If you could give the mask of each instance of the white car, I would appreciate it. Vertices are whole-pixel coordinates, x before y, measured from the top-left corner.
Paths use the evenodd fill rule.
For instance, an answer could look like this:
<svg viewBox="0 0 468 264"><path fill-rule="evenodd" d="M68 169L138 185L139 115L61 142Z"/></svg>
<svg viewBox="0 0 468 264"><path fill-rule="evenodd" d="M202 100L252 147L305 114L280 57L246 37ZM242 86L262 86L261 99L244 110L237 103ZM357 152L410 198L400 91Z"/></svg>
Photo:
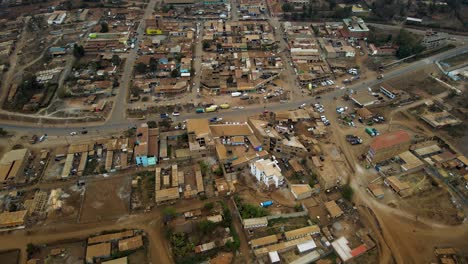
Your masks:
<svg viewBox="0 0 468 264"><path fill-rule="evenodd" d="M72 136L77 135L77 132L74 132L74 131L69 134Z"/></svg>
<svg viewBox="0 0 468 264"><path fill-rule="evenodd" d="M174 112L173 111L172 116L180 116L180 112Z"/></svg>

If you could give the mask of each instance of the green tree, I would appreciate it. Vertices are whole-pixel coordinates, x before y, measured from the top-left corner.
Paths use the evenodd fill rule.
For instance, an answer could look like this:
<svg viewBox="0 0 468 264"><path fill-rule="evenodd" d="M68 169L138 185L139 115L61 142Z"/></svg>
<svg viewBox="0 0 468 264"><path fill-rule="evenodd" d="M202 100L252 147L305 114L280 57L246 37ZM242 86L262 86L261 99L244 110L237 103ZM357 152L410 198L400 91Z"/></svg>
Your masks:
<svg viewBox="0 0 468 264"><path fill-rule="evenodd" d="M157 122L155 121L148 121L147 124L149 128L156 128L157 126Z"/></svg>
<svg viewBox="0 0 468 264"><path fill-rule="evenodd" d="M73 54L75 58L80 58L84 56L85 55L85 51L83 47L84 46L79 45L75 43L73 47Z"/></svg>
<svg viewBox="0 0 468 264"><path fill-rule="evenodd" d="M207 40L205 40L202 42L202 46L203 50L206 50L210 48L211 46L211 42Z"/></svg>
<svg viewBox="0 0 468 264"><path fill-rule="evenodd" d="M100 25L101 27L100 31L101 33L105 33L109 32L109 28L108 23L103 21L103 23L102 21Z"/></svg>
<svg viewBox="0 0 468 264"><path fill-rule="evenodd" d="M7 135L8 135L8 133L5 129L1 128L0 129L0 136L3 137Z"/></svg>
<svg viewBox="0 0 468 264"><path fill-rule="evenodd" d="M214 208L214 204L213 202L209 202L204 204L204 209L208 211L210 211Z"/></svg>
<svg viewBox="0 0 468 264"><path fill-rule="evenodd" d="M282 6L282 11L287 13L288 12L292 12L294 10L294 6L290 3L284 3Z"/></svg>
<svg viewBox="0 0 468 264"><path fill-rule="evenodd" d="M171 206L164 208L163 211L163 215L166 219L170 219L176 216L177 212L176 214L176 209L173 207L169 207Z"/></svg>
<svg viewBox="0 0 468 264"><path fill-rule="evenodd" d="M171 71L171 77L174 78L175 78L179 76L179 73L178 69L175 69Z"/></svg>
<svg viewBox="0 0 468 264"><path fill-rule="evenodd" d="M420 44L418 39L417 39L409 32L407 30L401 29L396 41L399 46L399 49L397 50L397 54L396 54L398 58L404 58L410 56L414 54L418 54L424 50L424 47Z"/></svg>
<svg viewBox="0 0 468 264"><path fill-rule="evenodd" d="M351 201L353 196L354 192L352 188L349 184L342 186L342 188L341 193L344 199L349 200L347 201Z"/></svg>
<svg viewBox="0 0 468 264"><path fill-rule="evenodd" d="M152 72L156 72L158 68L158 60L157 62L156 58L150 58L149 65L149 70Z"/></svg>
<svg viewBox="0 0 468 264"><path fill-rule="evenodd" d="M112 64L115 66L119 66L121 62L120 56L119 56L116 54L114 54L111 59Z"/></svg>
<svg viewBox="0 0 468 264"><path fill-rule="evenodd" d="M146 73L147 69L147 65L143 63L139 62L141 63L139 63L135 65L135 69L137 73L142 74Z"/></svg>
<svg viewBox="0 0 468 264"><path fill-rule="evenodd" d="M204 220L200 222L199 221L198 226L199 230L205 235L209 234L216 229L217 224L211 221L207 220Z"/></svg>

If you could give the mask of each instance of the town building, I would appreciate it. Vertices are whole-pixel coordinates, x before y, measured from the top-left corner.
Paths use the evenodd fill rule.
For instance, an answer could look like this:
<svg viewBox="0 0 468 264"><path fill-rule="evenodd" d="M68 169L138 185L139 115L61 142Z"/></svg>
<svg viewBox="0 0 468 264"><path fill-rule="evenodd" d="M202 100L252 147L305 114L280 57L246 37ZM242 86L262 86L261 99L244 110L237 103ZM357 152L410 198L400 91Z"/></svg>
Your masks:
<svg viewBox="0 0 468 264"><path fill-rule="evenodd" d="M293 184L290 186L291 192L296 200L300 200L305 199L312 196L312 191L313 191L309 184Z"/></svg>
<svg viewBox="0 0 468 264"><path fill-rule="evenodd" d="M444 32L438 32L430 30L428 30L425 35L420 44L428 49L433 49L441 47L447 45L448 39L448 34Z"/></svg>
<svg viewBox="0 0 468 264"><path fill-rule="evenodd" d="M189 145L189 148L193 158L201 157L205 157L216 149L214 147L214 142L209 125L209 119L188 119L187 122L187 129Z"/></svg>
<svg viewBox="0 0 468 264"><path fill-rule="evenodd" d="M277 235L271 235L267 236L251 240L249 243L252 249L254 249L270 245L276 244L279 240Z"/></svg>
<svg viewBox="0 0 468 264"><path fill-rule="evenodd" d="M422 161L409 151L405 151L405 152L398 154L398 158L400 159L401 165L402 170L406 172L411 171L416 171L421 169L424 167L424 163Z"/></svg>
<svg viewBox="0 0 468 264"><path fill-rule="evenodd" d="M459 125L463 122L461 120L454 116L450 113L444 110L441 112L433 112L420 115L420 118L434 128L440 129L441 128L449 126L454 126Z"/></svg>
<svg viewBox="0 0 468 264"><path fill-rule="evenodd" d="M159 128L149 128L147 124L145 123L136 129L136 141L134 151L135 160L136 164L144 167L156 165L159 149L158 151L159 133Z"/></svg>
<svg viewBox="0 0 468 264"><path fill-rule="evenodd" d="M284 178L278 165L276 160L273 161L269 159L261 159L249 164L250 166L251 173L259 182L264 183L267 187L273 186L277 188L284 183Z"/></svg>
<svg viewBox="0 0 468 264"><path fill-rule="evenodd" d="M86 249L86 263L94 263L95 260L98 259L110 257L111 253L111 243L107 242L106 243L102 243L88 246Z"/></svg>
<svg viewBox="0 0 468 264"><path fill-rule="evenodd" d="M282 153L291 157L298 157L296 156L304 157L308 152L307 150L297 137L293 136L288 138L284 138L281 142L281 146L276 149L276 152L278 152Z"/></svg>
<svg viewBox="0 0 468 264"><path fill-rule="evenodd" d="M284 235L285 239L289 241L289 240L293 240L298 239L303 237L312 236L319 234L320 234L320 229L317 225L313 225L311 226L307 226L302 228L296 229L289 231L285 232Z"/></svg>
<svg viewBox="0 0 468 264"><path fill-rule="evenodd" d="M363 91L358 93L357 93L350 96L350 99L354 102L359 106L362 107L366 107L377 103L378 101L378 99L367 92Z"/></svg>
<svg viewBox="0 0 468 264"><path fill-rule="evenodd" d="M143 242L142 235L137 235L139 236L136 236L121 240L118 243L118 247L120 252L124 251L133 250L137 249L143 246Z"/></svg>
<svg viewBox="0 0 468 264"><path fill-rule="evenodd" d="M0 183L4 184L11 183L16 179L24 174L24 168L28 165L28 161L30 156L30 151L24 147L23 149L19 149L8 151L10 152L5 153L0 161Z"/></svg>
<svg viewBox="0 0 468 264"><path fill-rule="evenodd" d="M369 149L367 153L367 159L373 163L377 163L391 158L403 152L408 150L411 143L411 137L408 132L401 130L391 132L375 137L370 145Z"/></svg>
<svg viewBox="0 0 468 264"><path fill-rule="evenodd" d="M26 217L28 211L26 210L19 210L21 211L9 212L4 212L0 213L0 228L10 228L15 227L24 226Z"/></svg>
<svg viewBox="0 0 468 264"><path fill-rule="evenodd" d="M369 29L365 23L363 19L355 16L354 16L350 18L343 19L344 26L342 31L341 32L344 38L349 38L362 39L367 37L369 33Z"/></svg>
<svg viewBox="0 0 468 264"><path fill-rule="evenodd" d="M401 181L395 176L391 176L384 179L384 183L388 186L398 194L402 196L405 196L406 191L409 190L410 187L408 183L403 181Z"/></svg>
<svg viewBox="0 0 468 264"><path fill-rule="evenodd" d="M343 215L344 214L340 207L338 205L334 200L330 201L324 203L326 204L324 204L327 211L331 218L337 218Z"/></svg>
<svg viewBox="0 0 468 264"><path fill-rule="evenodd" d="M279 145L280 143L282 138L280 134L271 126L269 125L267 121L260 120L249 118L248 123L251 127L253 129L254 135L258 138L262 145L264 149L271 151L275 150L278 144Z"/></svg>
<svg viewBox="0 0 468 264"><path fill-rule="evenodd" d="M243 219L242 221L244 229L252 229L257 228L264 227L268 226L268 219L265 217L261 217L259 218L255 218Z"/></svg>

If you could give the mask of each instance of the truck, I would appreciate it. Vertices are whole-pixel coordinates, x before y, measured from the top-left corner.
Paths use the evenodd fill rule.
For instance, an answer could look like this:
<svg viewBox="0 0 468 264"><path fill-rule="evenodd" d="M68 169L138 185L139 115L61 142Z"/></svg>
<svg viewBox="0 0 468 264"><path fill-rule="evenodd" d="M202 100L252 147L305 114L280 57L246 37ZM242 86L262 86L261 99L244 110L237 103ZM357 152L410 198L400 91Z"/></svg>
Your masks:
<svg viewBox="0 0 468 264"><path fill-rule="evenodd" d="M367 127L365 130L365 132L371 136L371 137L375 137L376 135L376 134L372 128Z"/></svg>
<svg viewBox="0 0 468 264"><path fill-rule="evenodd" d="M270 206L273 205L273 201L269 200L268 201L262 202L261 201L260 206L265 208Z"/></svg>
<svg viewBox="0 0 468 264"><path fill-rule="evenodd" d="M230 108L230 105L225 103L226 104L221 104L220 107L222 109L226 109Z"/></svg>
<svg viewBox="0 0 468 264"><path fill-rule="evenodd" d="M205 113L205 109L201 108L198 108L194 111L197 113Z"/></svg>
<svg viewBox="0 0 468 264"><path fill-rule="evenodd" d="M240 92L235 92L231 93L231 96L234 97L238 97L242 95L242 93Z"/></svg>

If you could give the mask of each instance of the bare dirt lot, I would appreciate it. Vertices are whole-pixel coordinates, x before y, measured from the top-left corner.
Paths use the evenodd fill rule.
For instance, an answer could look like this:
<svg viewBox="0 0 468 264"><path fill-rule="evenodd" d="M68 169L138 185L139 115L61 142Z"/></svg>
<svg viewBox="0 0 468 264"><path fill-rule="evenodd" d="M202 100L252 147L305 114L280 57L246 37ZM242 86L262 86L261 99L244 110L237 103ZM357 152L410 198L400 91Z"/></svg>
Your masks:
<svg viewBox="0 0 468 264"><path fill-rule="evenodd" d="M11 251L1 252L0 255L0 259L2 264L17 264L19 259L19 253L21 253L17 250L13 250Z"/></svg>
<svg viewBox="0 0 468 264"><path fill-rule="evenodd" d="M409 93L427 97L429 95L433 95L441 93L447 89L440 84L440 83L428 76L432 73L439 71L433 66L408 74L407 74L388 82L395 88Z"/></svg>
<svg viewBox="0 0 468 264"><path fill-rule="evenodd" d="M76 241L78 242L60 243L56 243L52 244L40 249L40 252L33 256L33 258L45 259L45 263L56 264L66 263L69 264L76 264L83 263L84 258L85 254L85 249L86 245L85 241ZM59 255L55 256L50 256L50 254L53 249L63 249L63 253Z"/></svg>
<svg viewBox="0 0 468 264"><path fill-rule="evenodd" d="M74 185L69 188L63 188L60 199L62 205L60 210L55 210L50 207L45 224L48 225L59 222L61 223L68 222L72 223L76 222L81 202L81 194L83 190L76 187L76 185Z"/></svg>
<svg viewBox="0 0 468 264"><path fill-rule="evenodd" d="M80 222L89 222L112 219L118 218L129 213L130 195L130 177L121 177L113 179L108 179L100 181L91 182L86 188L85 197L83 202L81 215L80 218Z"/></svg>
<svg viewBox="0 0 468 264"><path fill-rule="evenodd" d="M446 190L439 188L431 191L427 191L401 200L398 204L398 208L416 215L442 223L451 225L460 224L462 219L457 216L458 212L459 212L452 202L449 194Z"/></svg>

